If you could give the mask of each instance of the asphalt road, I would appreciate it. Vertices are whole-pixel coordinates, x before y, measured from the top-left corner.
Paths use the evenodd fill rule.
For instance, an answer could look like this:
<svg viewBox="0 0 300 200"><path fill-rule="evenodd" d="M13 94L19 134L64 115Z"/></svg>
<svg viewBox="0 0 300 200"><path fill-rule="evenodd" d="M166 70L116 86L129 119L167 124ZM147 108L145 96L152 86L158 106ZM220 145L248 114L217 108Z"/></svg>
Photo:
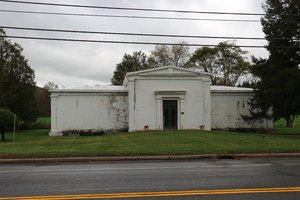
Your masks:
<svg viewBox="0 0 300 200"><path fill-rule="evenodd" d="M141 199L216 199L224 200L241 199L300 199L300 158L288 158L280 159L255 159L233 160L209 160L187 161L148 161L130 162L59 164L53 164L49 165L43 164L29 164L25 165L15 164L14 165L4 164L0 166L0 200L9 197L25 196L32 199L40 199L44 198L51 199L84 199L88 197L96 199L105 198L111 198L130 199L134 197ZM49 195L56 195L50 198ZM109 193L109 197L104 195Z"/></svg>

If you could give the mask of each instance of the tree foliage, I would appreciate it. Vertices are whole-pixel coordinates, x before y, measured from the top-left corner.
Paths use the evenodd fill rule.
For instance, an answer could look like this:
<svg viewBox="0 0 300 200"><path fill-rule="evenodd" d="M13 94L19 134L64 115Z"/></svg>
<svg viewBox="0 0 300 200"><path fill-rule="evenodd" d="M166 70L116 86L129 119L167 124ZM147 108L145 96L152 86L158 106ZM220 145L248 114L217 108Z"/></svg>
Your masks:
<svg viewBox="0 0 300 200"><path fill-rule="evenodd" d="M287 121L287 126L293 126L295 117L300 114L300 68L300 22L299 18L300 12L300 5L298 0L267 0L264 6L266 14L262 19L263 30L268 41L267 48L269 52L269 59L253 59L255 65L253 68L253 74L259 78L255 95L251 102L252 107L251 116L252 119L267 118L272 118L276 120L280 118L285 118ZM272 114L267 114L269 110L272 110Z"/></svg>
<svg viewBox="0 0 300 200"><path fill-rule="evenodd" d="M127 72L136 71L151 68L167 66L183 67L188 68L197 68L215 75L212 79L212 85L220 85L235 86L241 77L249 73L250 64L246 61L243 55L247 53L236 46L235 42L226 41L218 44L218 46L213 48L209 47L198 48L190 57L189 48L184 42L180 45L157 45L148 57L142 52L134 52L133 55L125 54L121 63L118 64L113 77L111 80L112 84L117 85L121 85L124 77Z"/></svg>
<svg viewBox="0 0 300 200"><path fill-rule="evenodd" d="M190 55L189 52L189 47L183 43L180 45L157 45L153 51L152 50L149 59L149 64L153 66L154 67L171 66L180 67L185 67L188 61Z"/></svg>
<svg viewBox="0 0 300 200"><path fill-rule="evenodd" d="M226 41L220 43L215 47L206 47L198 48L193 54L190 59L190 65L191 65L206 72L212 73L215 75L212 79L212 84L217 85L236 86L240 78L244 75L249 73L250 66L249 62L245 61L243 55L248 52L242 50L236 46L235 42Z"/></svg>
<svg viewBox="0 0 300 200"><path fill-rule="evenodd" d="M36 98L38 115L38 116L42 117L41 116L45 117L46 116L50 116L51 113L50 108L51 101L50 97L50 93L49 90L59 89L59 86L53 82L49 81L42 87L44 88L36 87L35 98Z"/></svg>
<svg viewBox="0 0 300 200"><path fill-rule="evenodd" d="M50 115L50 106L51 102L50 97L50 91L49 93L48 89L37 87L36 86L35 99L36 97L37 106L38 116L41 117L49 117Z"/></svg>
<svg viewBox="0 0 300 200"><path fill-rule="evenodd" d="M127 54L124 55L122 60L121 63L117 64L116 69L112 78L111 81L113 85L122 85L124 77L125 77L126 73L136 71L148 69L150 68L150 66L148 62L148 59L146 55L140 51L138 52L133 52L133 55Z"/></svg>
<svg viewBox="0 0 300 200"><path fill-rule="evenodd" d="M50 81L46 83L43 88L47 90L50 90L57 89L60 87L58 85L53 82Z"/></svg>
<svg viewBox="0 0 300 200"><path fill-rule="evenodd" d="M182 45L171 45L173 46L165 45L157 45L153 51L151 51L150 56L148 56L140 51L135 53L134 51L132 55L128 54L125 54L122 59L121 63L117 64L114 74L110 82L114 85L122 85L123 80L126 74L126 73L136 71L148 69L158 67L166 66L185 67L188 61L189 57L189 48L182 43Z"/></svg>
<svg viewBox="0 0 300 200"><path fill-rule="evenodd" d="M15 43L11 43L10 41L5 38L5 32L0 28L0 106L8 109L15 113L22 121L26 122L30 122L35 121L37 113L36 110L36 103L34 94L35 92L34 70L31 69L22 53L23 50L21 46Z"/></svg>

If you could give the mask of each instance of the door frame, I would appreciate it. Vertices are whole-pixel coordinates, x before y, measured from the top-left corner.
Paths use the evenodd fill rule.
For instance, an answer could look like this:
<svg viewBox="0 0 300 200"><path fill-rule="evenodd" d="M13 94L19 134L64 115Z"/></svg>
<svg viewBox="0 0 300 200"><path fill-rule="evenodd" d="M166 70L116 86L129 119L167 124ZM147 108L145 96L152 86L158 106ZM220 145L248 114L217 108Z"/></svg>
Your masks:
<svg viewBox="0 0 300 200"><path fill-rule="evenodd" d="M177 111L176 116L176 126L174 130L178 130L179 128L179 120L180 122L179 117L180 116L179 113L180 108L179 106L179 102L180 104L179 98L162 98L162 112L161 110L162 117L161 115L162 119L162 129L164 130L168 130L168 128L165 128L164 125L164 101L176 101L176 108L177 106L176 111Z"/></svg>
<svg viewBox="0 0 300 200"><path fill-rule="evenodd" d="M159 130L163 130L163 100L177 100L177 129L183 129L184 127L184 108L186 91L180 90L173 91L171 90L165 90L163 91L156 91L154 92L156 100L156 129Z"/></svg>

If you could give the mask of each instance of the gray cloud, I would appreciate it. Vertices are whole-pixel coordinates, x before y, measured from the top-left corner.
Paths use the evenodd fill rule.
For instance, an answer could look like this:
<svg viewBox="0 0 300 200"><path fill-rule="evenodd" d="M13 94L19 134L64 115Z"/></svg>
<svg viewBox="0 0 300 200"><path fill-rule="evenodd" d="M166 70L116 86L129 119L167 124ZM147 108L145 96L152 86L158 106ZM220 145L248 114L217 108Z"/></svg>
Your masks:
<svg viewBox="0 0 300 200"><path fill-rule="evenodd" d="M43 86L46 82L51 81L64 86L69 87L100 84L109 84L111 78L116 65L121 61L123 55L135 51L142 51L148 54L155 46L140 45L75 43L73 42L62 42L31 40L22 40L12 39L24 47L24 53L31 66L35 71L37 84ZM216 22L192 21L158 20L147 20L112 18L59 16L16 14L11 14L0 12L0 25L63 29L126 32L167 34L201 35L222 36L235 36L264 37L260 23ZM240 12L263 12L261 5L265 0L253 0L249 1L231 0L222 1L218 0L191 0L187 1L177 0L154 0L150 1L130 0L75 0L63 2L67 3L110 6L152 8L209 11ZM1 9L7 9L64 12L69 12L101 14L124 14L178 17L220 18L259 19L259 17L224 16L199 15L183 13L154 13L103 10L57 7L53 8L43 6L23 5L12 4L0 2ZM216 44L223 40L193 39L180 40L177 38L157 38L130 36L93 35L38 32L10 30L6 30L8 35L14 35L73 38L82 39L109 40L142 41L153 42L179 42L184 41L189 43ZM266 50L262 49L247 49L251 55L263 57L268 55ZM241 45L264 45L267 41L254 41L237 41ZM61 1L58 0L50 2L61 3ZM191 48L192 52L196 48Z"/></svg>

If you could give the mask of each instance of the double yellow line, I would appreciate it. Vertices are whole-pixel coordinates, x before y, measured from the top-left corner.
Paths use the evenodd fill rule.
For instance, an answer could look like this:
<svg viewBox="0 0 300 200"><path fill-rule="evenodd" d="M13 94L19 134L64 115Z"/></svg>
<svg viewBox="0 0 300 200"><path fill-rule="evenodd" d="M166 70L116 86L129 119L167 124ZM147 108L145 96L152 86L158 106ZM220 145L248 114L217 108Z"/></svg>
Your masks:
<svg viewBox="0 0 300 200"><path fill-rule="evenodd" d="M11 197L0 197L0 200L45 200L45 199L49 200L53 200L86 199L99 199L122 198L127 198L150 197L162 197L183 196L206 195L216 195L237 194L241 194L264 193L275 193L300 192L300 187L285 187L283 188L260 188L238 189L232 189L210 190L194 190L176 191L154 192L139 192L121 193L99 194L83 194L65 195L43 196L33 196Z"/></svg>

